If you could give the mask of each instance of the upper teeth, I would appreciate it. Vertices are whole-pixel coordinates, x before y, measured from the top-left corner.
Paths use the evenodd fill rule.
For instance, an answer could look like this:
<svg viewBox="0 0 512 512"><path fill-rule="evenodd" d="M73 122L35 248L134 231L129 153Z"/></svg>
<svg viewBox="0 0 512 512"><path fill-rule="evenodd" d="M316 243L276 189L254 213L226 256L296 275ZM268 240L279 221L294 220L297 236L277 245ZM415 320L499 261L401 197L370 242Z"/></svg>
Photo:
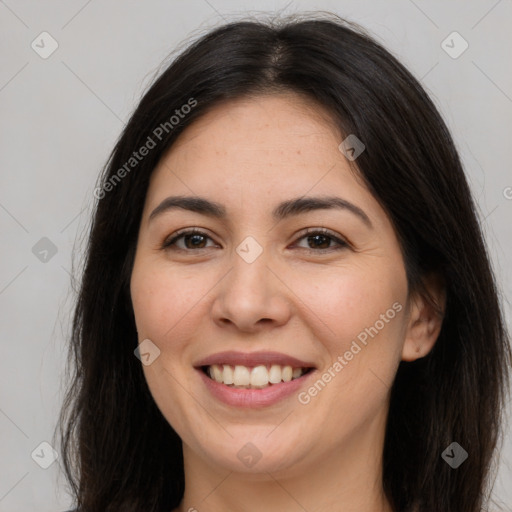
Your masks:
<svg viewBox="0 0 512 512"><path fill-rule="evenodd" d="M268 366L260 365L252 368L240 365L231 366L229 365L219 365L215 364L208 367L208 373L211 378L217 382L229 385L248 387L265 387L271 384L277 384L282 381L287 382L299 377L304 373L305 369L301 368L293 368L289 366L272 365Z"/></svg>

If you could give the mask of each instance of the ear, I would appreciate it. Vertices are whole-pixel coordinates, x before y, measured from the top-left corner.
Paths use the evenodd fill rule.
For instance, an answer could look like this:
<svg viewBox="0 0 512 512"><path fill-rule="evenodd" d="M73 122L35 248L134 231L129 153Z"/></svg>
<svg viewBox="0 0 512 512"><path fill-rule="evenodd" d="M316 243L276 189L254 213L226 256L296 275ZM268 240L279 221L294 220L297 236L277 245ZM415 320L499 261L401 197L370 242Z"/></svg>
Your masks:
<svg viewBox="0 0 512 512"><path fill-rule="evenodd" d="M446 306L446 290L444 280L439 274L432 273L423 279L426 290L433 301L428 301L426 297L419 293L415 293L410 299L409 310L409 318L402 353L402 360L410 362L425 356L431 351L440 333Z"/></svg>

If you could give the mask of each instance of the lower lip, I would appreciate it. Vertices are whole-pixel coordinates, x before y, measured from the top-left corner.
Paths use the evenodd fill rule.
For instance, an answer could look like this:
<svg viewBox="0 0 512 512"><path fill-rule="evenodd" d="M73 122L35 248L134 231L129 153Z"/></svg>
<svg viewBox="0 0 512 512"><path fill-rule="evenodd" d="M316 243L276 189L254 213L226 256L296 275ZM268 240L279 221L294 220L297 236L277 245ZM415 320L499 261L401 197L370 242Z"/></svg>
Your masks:
<svg viewBox="0 0 512 512"><path fill-rule="evenodd" d="M278 384L271 385L262 389L252 389L234 388L218 382L210 378L200 369L197 369L207 388L214 397L226 404L237 407L254 408L270 406L282 400L299 391L306 381L316 370L311 370L306 374L296 379Z"/></svg>

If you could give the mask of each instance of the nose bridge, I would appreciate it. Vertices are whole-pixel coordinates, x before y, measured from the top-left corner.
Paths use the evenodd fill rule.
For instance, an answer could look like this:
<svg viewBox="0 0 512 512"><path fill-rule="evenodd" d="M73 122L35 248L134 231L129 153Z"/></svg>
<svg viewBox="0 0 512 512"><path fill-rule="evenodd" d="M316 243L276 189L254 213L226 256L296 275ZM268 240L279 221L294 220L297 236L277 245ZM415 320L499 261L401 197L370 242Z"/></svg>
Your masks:
<svg viewBox="0 0 512 512"><path fill-rule="evenodd" d="M268 267L270 263L270 250L260 236L261 243L257 241L254 236L250 235L244 238L235 248L232 258L232 266L230 288L236 288L239 300L258 296L261 301L269 292L268 287L274 287L270 281L272 277Z"/></svg>
<svg viewBox="0 0 512 512"><path fill-rule="evenodd" d="M216 298L214 309L214 316L216 320L224 323L228 320L243 330L250 330L256 326L260 320L272 320L279 324L285 321L289 315L289 307L285 296L283 287L272 271L271 251L265 244L265 240L258 241L255 236L248 235L234 249L230 262L231 270L223 281Z"/></svg>

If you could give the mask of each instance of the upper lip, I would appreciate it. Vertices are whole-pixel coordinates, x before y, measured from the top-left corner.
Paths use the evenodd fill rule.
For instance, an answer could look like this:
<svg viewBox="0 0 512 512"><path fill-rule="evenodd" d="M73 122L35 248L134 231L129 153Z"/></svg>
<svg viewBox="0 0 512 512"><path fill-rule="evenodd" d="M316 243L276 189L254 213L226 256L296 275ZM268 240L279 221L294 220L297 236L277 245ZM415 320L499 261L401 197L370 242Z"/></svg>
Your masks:
<svg viewBox="0 0 512 512"><path fill-rule="evenodd" d="M233 366L240 365L242 366L253 367L261 365L270 365L274 364L284 366L288 365L297 368L315 368L314 364L282 353L274 352L256 352L248 353L233 351L226 351L210 355L202 359L195 364L194 367L210 366L214 364L220 365L225 364Z"/></svg>

